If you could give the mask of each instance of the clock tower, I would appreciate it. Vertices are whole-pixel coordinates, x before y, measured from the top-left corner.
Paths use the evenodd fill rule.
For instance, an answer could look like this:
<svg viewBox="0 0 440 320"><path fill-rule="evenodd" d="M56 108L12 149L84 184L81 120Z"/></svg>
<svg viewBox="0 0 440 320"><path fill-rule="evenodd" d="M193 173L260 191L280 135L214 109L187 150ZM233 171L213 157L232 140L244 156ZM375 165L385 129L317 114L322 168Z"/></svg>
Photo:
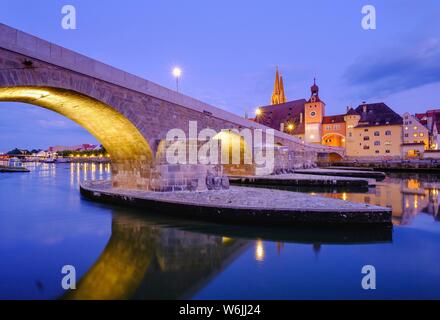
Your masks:
<svg viewBox="0 0 440 320"><path fill-rule="evenodd" d="M320 144L322 137L322 126L323 118L325 114L325 104L319 97L319 88L316 84L316 79L314 79L314 83L311 89L311 96L309 100L305 104L305 141L308 143L315 143Z"/></svg>

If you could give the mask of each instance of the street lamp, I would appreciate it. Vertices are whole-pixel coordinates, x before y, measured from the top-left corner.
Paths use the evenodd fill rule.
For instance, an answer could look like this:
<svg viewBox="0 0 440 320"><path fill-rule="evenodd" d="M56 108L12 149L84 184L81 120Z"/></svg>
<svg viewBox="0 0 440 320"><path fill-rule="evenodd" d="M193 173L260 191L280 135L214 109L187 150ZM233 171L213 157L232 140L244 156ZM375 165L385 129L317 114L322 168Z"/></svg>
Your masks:
<svg viewBox="0 0 440 320"><path fill-rule="evenodd" d="M179 92L179 78L180 78L182 74L182 70L178 67L175 67L172 72L174 77L176 78L176 91Z"/></svg>
<svg viewBox="0 0 440 320"><path fill-rule="evenodd" d="M256 116L260 116L262 114L262 110L259 108L258 107L255 111Z"/></svg>

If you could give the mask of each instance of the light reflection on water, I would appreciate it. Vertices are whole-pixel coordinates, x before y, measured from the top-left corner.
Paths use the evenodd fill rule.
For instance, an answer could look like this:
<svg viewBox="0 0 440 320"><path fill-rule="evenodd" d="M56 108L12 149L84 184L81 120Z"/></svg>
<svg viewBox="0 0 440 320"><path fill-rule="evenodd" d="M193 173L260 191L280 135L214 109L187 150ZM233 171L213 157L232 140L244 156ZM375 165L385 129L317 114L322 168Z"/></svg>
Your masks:
<svg viewBox="0 0 440 320"><path fill-rule="evenodd" d="M325 196L392 207L394 230L350 230L338 231L302 229L258 228L238 226L226 226L181 220L143 211L94 203L81 199L78 190L80 181L91 179L108 179L110 175L110 164L73 164L27 164L32 171L28 174L0 175L0 255L2 259L0 278L0 298L38 299L42 298L91 299L101 298L114 299L128 298L143 299L168 298L223 299L264 299L411 298L440 298L440 256L439 199L440 179L431 176L415 175L393 175L366 193L329 192ZM80 279L77 291L65 293L61 288L61 267L66 264L75 265ZM378 289L374 292L363 291L360 286L362 267L365 263L376 266L378 277Z"/></svg>
<svg viewBox="0 0 440 320"><path fill-rule="evenodd" d="M420 214L426 214L432 217L435 221L440 221L439 200L440 178L435 176L419 175L416 174L411 176L405 175L391 175L381 182L374 188L370 188L367 193L319 193L323 196L356 202L360 203L364 203L392 208L394 225L411 225L416 216Z"/></svg>

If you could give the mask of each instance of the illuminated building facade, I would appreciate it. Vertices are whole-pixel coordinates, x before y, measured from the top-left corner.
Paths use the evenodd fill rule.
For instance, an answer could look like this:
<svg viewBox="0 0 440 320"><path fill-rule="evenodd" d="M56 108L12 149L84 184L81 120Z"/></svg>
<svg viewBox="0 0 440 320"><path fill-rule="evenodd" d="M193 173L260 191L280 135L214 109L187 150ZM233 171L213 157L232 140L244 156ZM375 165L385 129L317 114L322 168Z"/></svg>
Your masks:
<svg viewBox="0 0 440 320"><path fill-rule="evenodd" d="M400 158L401 154L402 134L402 118L384 103L363 104L354 109L349 107L345 114L326 116L326 105L319 95L319 88L315 79L310 89L310 98L297 100L281 103L273 103L268 106L258 108L255 120L257 122L292 135L308 143L315 144L320 144L332 147L345 148L347 157L368 158ZM279 72L277 67L276 73L274 94L272 96L272 102L278 99L277 90L279 81Z"/></svg>

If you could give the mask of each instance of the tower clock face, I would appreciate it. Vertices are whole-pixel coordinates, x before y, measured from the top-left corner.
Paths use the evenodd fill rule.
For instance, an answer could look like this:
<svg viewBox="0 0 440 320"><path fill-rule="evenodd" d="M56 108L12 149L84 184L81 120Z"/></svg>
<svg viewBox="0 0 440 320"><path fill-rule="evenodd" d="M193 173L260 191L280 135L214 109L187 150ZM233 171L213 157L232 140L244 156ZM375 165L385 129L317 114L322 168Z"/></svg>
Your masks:
<svg viewBox="0 0 440 320"><path fill-rule="evenodd" d="M310 112L310 116L313 117L317 116L316 115L316 113L317 112L314 111Z"/></svg>

